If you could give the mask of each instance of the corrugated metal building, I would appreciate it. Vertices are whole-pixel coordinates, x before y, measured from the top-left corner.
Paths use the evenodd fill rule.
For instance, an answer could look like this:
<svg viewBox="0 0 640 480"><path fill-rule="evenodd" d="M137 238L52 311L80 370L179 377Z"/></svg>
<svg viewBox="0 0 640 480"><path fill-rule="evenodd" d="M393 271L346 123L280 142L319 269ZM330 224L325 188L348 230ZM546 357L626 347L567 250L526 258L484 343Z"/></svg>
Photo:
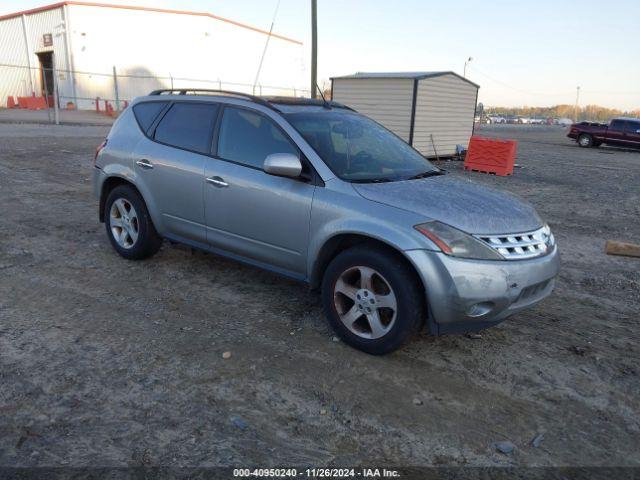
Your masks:
<svg viewBox="0 0 640 480"><path fill-rule="evenodd" d="M479 86L453 72L438 72L358 73L352 75L332 78L332 98L372 118L388 128L402 138L427 157L455 155L457 145L462 145L466 148L473 132L475 111Z"/></svg>
<svg viewBox="0 0 640 480"><path fill-rule="evenodd" d="M77 1L67 1L0 17L0 105L4 105L8 95L21 96L42 95L47 78L43 78L42 67L46 69L55 63L58 91L62 105L71 100L81 108L93 108L95 97L114 100L115 90L113 68L117 71L117 86L120 100L129 99L157 88L183 87L220 88L250 91L269 32L208 13L171 10L133 6L97 4ZM306 80L303 44L282 35L272 34L260 76L259 87L264 94L291 94L304 91ZM53 85L47 85L49 92L53 91ZM194 79L206 81L198 84Z"/></svg>

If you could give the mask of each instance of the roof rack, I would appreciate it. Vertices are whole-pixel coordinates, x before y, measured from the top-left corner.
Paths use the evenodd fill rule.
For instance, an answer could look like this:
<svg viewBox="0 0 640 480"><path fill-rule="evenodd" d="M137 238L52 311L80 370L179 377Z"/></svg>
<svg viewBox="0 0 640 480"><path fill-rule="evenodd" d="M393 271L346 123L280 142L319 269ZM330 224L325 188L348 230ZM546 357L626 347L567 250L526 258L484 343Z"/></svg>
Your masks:
<svg viewBox="0 0 640 480"><path fill-rule="evenodd" d="M354 111L351 107L332 100L325 101L321 99L317 99L296 97L274 96L261 97L267 101L272 103L286 105L299 105L318 106L332 108L343 108Z"/></svg>
<svg viewBox="0 0 640 480"><path fill-rule="evenodd" d="M186 88L181 88L179 89L162 89L154 90L148 94L151 96L160 95L164 94L169 95L175 94L180 95L187 95L187 91L192 93L197 95L200 91L205 94L213 94L230 95L242 97L278 112L281 112L274 105L260 97L253 95L240 92L224 90L214 89Z"/></svg>

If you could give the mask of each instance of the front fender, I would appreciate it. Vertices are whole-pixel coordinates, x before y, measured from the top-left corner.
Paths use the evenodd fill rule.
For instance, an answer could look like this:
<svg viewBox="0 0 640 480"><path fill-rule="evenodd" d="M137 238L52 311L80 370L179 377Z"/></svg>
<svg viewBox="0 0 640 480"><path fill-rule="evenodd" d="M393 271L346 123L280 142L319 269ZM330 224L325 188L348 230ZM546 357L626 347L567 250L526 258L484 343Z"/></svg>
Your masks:
<svg viewBox="0 0 640 480"><path fill-rule="evenodd" d="M311 217L307 266L308 277L312 279L324 246L337 237L343 235L356 235L373 239L382 242L402 254L406 250L418 249L439 251L438 247L430 240L415 230L413 226L424 221L423 217L414 213L368 200L356 194L352 194L324 188L317 188L314 197Z"/></svg>

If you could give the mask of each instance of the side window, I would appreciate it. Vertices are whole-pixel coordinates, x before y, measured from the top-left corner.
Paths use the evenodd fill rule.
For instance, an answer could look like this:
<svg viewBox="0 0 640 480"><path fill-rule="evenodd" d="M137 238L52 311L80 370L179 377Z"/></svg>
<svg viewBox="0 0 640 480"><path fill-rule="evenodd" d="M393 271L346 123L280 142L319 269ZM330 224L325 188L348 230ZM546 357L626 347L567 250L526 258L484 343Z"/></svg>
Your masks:
<svg viewBox="0 0 640 480"><path fill-rule="evenodd" d="M610 125L609 129L613 131L622 132L624 129L624 122L620 120L613 120Z"/></svg>
<svg viewBox="0 0 640 480"><path fill-rule="evenodd" d="M640 133L640 122L636 121L627 121L626 132L627 133L633 134Z"/></svg>
<svg viewBox="0 0 640 480"><path fill-rule="evenodd" d="M142 130L146 133L149 128L158 115L167 104L169 102L146 102L144 103L140 103L134 106L133 109L134 114Z"/></svg>
<svg viewBox="0 0 640 480"><path fill-rule="evenodd" d="M278 153L291 153L299 157L299 151L283 134L271 120L262 115L247 110L230 107L225 107L220 125L217 156L224 159L237 162L245 165L262 169L264 160L269 154Z"/></svg>
<svg viewBox="0 0 640 480"><path fill-rule="evenodd" d="M210 154L213 129L219 109L217 105L202 103L175 103L161 120L155 130L155 141L204 154Z"/></svg>

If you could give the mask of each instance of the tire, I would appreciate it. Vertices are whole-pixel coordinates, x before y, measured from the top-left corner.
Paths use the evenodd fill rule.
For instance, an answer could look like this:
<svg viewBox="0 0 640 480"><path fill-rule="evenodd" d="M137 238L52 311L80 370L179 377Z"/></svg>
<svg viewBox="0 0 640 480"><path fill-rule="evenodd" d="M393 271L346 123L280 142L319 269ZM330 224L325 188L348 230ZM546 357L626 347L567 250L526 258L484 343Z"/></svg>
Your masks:
<svg viewBox="0 0 640 480"><path fill-rule="evenodd" d="M589 148L593 146L594 142L593 137L589 134L580 134L577 139L577 142L579 146L585 148Z"/></svg>
<svg viewBox="0 0 640 480"><path fill-rule="evenodd" d="M157 253L162 244L162 239L158 234L153 224L143 199L136 189L127 185L120 185L110 192L105 203L104 219L107 235L114 249L123 257L130 260L139 260L147 258Z"/></svg>
<svg viewBox="0 0 640 480"><path fill-rule="evenodd" d="M325 313L330 324L338 336L347 344L364 352L375 355L382 355L398 349L414 334L421 328L426 318L425 298L422 286L414 271L399 254L374 245L358 245L340 253L332 260L325 271L322 283L322 300Z"/></svg>

